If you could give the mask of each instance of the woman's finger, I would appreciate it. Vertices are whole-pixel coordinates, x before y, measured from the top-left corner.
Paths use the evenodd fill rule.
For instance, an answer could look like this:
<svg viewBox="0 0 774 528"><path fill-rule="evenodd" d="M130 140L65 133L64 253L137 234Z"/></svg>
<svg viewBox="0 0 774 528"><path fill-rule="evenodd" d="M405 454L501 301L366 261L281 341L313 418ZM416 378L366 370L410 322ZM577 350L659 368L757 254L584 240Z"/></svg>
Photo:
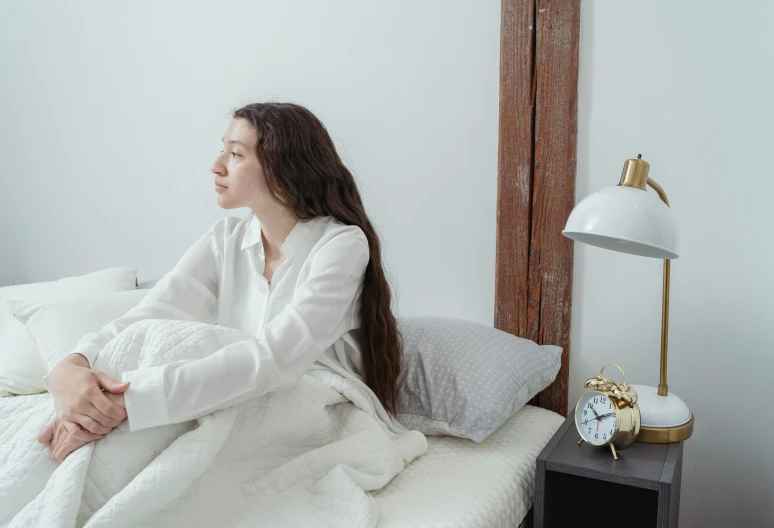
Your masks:
<svg viewBox="0 0 774 528"><path fill-rule="evenodd" d="M88 414L98 422L109 427L115 427L126 419L126 410L121 408L107 397L104 392L100 391L99 395L95 395L89 400L94 407L94 410L100 414L96 416Z"/></svg>
<svg viewBox="0 0 774 528"><path fill-rule="evenodd" d="M120 413L118 414L121 418L113 418L112 415L107 415L100 410L95 404L111 409L116 406L122 414L126 412L108 399L108 398L100 389L96 384L88 389L82 392L75 409L76 413L83 414L88 416L101 425L112 428L116 427L123 419Z"/></svg>
<svg viewBox="0 0 774 528"><path fill-rule="evenodd" d="M70 444L71 442L68 440L64 440L58 448L54 455L55 460L62 463L69 454L75 450Z"/></svg>
<svg viewBox="0 0 774 528"><path fill-rule="evenodd" d="M57 455L61 446L61 442L55 446L52 447L50 455L52 459L58 462L60 462L60 461L57 457Z"/></svg>
<svg viewBox="0 0 774 528"><path fill-rule="evenodd" d="M94 406L91 400L96 398L96 392L99 392L101 398L106 398L96 386L90 390L84 391L73 405L65 406L59 415L62 420L77 423L88 429L86 425L79 420L78 415L86 416L100 425L112 428L116 426L120 421L105 415ZM95 433L100 431L91 431Z"/></svg>
<svg viewBox="0 0 774 528"><path fill-rule="evenodd" d="M112 429L112 428L104 426L98 423L89 416L82 414L80 414L73 417L72 421L78 424L89 432L103 435L109 433Z"/></svg>
<svg viewBox="0 0 774 528"><path fill-rule="evenodd" d="M41 431L36 440L40 443L46 445L50 445L53 439L54 435L54 428L55 422L53 422Z"/></svg>
<svg viewBox="0 0 774 528"><path fill-rule="evenodd" d="M97 423L102 426L110 428L111 430L116 427L120 424L122 420L118 420L104 414L98 409L92 405L88 408L84 410L86 411L81 413L88 416Z"/></svg>
<svg viewBox="0 0 774 528"><path fill-rule="evenodd" d="M66 429L69 436L82 441L89 442L103 437L103 435L99 434L92 433L82 428L79 424L71 422L63 421L62 424Z"/></svg>
<svg viewBox="0 0 774 528"><path fill-rule="evenodd" d="M97 388L101 393L95 393L91 399L94 403L103 413L116 419L122 420L126 418L126 410L113 401L107 398L107 395L102 393L102 389L109 394L118 394L125 393L130 386L130 382L121 382L110 377L103 372L96 372L94 375L97 381ZM101 398L101 404L96 402Z"/></svg>
<svg viewBox="0 0 774 528"><path fill-rule="evenodd" d="M57 419L54 425L54 431L51 444L50 445L50 450L52 457L54 452L61 442L63 437L66 433L66 430L63 426L61 420Z"/></svg>
<svg viewBox="0 0 774 528"><path fill-rule="evenodd" d="M126 409L123 409L109 399L104 392L101 392L101 397L93 398L91 402L98 411L119 423L123 422L126 418Z"/></svg>
<svg viewBox="0 0 774 528"><path fill-rule="evenodd" d="M66 429L58 423L56 424L54 436L53 440L50 445L50 455L52 459L57 460L55 456L63 440L66 435Z"/></svg>
<svg viewBox="0 0 774 528"><path fill-rule="evenodd" d="M78 430L71 432L71 435L78 440L88 442L96 440L103 438L103 435L99 434L92 433L80 427L79 426Z"/></svg>
<svg viewBox="0 0 774 528"><path fill-rule="evenodd" d="M66 457L62 456L63 452L64 442L57 446L57 447L52 454L53 459L57 462L61 463Z"/></svg>
<svg viewBox="0 0 774 528"><path fill-rule="evenodd" d="M71 422L63 421L61 422L67 431L69 435L77 439L82 441L89 442L97 439L102 438L103 435L92 433L82 428L79 424Z"/></svg>
<svg viewBox="0 0 774 528"><path fill-rule="evenodd" d="M60 463L66 458L65 448L66 449L67 442L71 435L65 431L60 436L60 440L52 451L51 455L54 460Z"/></svg>

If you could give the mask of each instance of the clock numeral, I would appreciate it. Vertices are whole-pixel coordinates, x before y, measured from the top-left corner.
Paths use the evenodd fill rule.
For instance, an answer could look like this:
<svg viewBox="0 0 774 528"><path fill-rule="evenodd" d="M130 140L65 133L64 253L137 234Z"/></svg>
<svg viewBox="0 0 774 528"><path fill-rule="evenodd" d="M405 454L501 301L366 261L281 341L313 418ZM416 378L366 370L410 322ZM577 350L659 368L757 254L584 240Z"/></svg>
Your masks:
<svg viewBox="0 0 774 528"><path fill-rule="evenodd" d="M598 434L599 433L595 434L595 439L598 439Z"/></svg>
<svg viewBox="0 0 774 528"><path fill-rule="evenodd" d="M606 440L606 435L603 435L603 440Z"/></svg>
<svg viewBox="0 0 774 528"><path fill-rule="evenodd" d="M594 404L597 404L598 402L598 398L595 397L593 401Z"/></svg>
<svg viewBox="0 0 774 528"><path fill-rule="evenodd" d="M583 409L585 410L583 412L584 416L587 415L587 410Z"/></svg>
<svg viewBox="0 0 774 528"><path fill-rule="evenodd" d="M612 409L612 405L613 404L609 403L609 409Z"/></svg>
<svg viewBox="0 0 774 528"><path fill-rule="evenodd" d="M591 409L593 408L591 403L589 401L588 406L588 408Z"/></svg>
<svg viewBox="0 0 774 528"><path fill-rule="evenodd" d="M591 433L591 428L589 428L588 433Z"/></svg>

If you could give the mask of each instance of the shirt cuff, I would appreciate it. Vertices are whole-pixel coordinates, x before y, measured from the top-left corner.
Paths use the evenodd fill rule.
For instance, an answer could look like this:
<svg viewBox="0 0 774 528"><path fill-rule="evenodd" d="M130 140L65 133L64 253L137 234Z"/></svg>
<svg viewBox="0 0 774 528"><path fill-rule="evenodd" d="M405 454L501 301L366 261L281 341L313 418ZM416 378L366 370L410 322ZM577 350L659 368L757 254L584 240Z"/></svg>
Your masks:
<svg viewBox="0 0 774 528"><path fill-rule="evenodd" d="M102 349L100 346L93 344L86 344L79 346L74 350L70 353L78 353L84 356L88 360L90 369L94 369L94 363L97 357Z"/></svg>
<svg viewBox="0 0 774 528"><path fill-rule="evenodd" d="M130 387L124 393L124 400L130 432L170 423L163 384L163 370L165 365L161 365L122 373L121 382L130 382Z"/></svg>

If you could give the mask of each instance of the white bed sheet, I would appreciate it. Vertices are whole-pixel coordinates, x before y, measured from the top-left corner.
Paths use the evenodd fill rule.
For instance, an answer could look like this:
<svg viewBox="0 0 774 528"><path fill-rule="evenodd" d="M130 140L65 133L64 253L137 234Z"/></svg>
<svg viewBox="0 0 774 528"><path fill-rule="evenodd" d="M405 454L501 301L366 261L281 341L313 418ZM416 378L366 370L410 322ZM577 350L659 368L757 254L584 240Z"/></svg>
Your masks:
<svg viewBox="0 0 774 528"><path fill-rule="evenodd" d="M521 523L532 505L536 458L564 420L559 414L528 405L519 411L481 444L466 439L428 436L428 450L399 474L386 486L373 494L379 507L380 515L377 528L445 528L502 527L515 528Z"/></svg>

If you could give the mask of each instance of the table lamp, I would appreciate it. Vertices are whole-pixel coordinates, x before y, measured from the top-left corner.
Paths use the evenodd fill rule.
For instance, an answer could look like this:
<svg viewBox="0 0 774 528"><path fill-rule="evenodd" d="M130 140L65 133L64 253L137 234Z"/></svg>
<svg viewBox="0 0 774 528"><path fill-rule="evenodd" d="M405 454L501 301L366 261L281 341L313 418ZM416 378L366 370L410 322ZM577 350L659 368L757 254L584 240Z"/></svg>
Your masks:
<svg viewBox="0 0 774 528"><path fill-rule="evenodd" d="M563 234L573 240L587 244L624 253L654 258L664 259L663 271L662 319L660 370L660 382L658 387L632 385L638 395L638 403L641 413L641 426L637 441L654 443L665 443L681 441L690 437L693 431L694 418L687 406L680 398L668 391L667 380L667 355L671 259L677 259L677 226L664 190L648 176L649 164L639 155L637 159L630 159L625 162L619 185L605 188L586 197L574 207L567 221ZM652 186L658 196L647 192L646 185Z"/></svg>

